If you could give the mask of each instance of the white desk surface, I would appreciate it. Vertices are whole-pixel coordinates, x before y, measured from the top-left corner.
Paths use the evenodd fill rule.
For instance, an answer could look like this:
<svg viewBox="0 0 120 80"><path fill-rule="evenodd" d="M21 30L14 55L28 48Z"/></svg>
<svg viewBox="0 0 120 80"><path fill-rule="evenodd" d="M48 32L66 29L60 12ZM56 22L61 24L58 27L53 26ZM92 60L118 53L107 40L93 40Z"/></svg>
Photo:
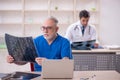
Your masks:
<svg viewBox="0 0 120 80"><path fill-rule="evenodd" d="M73 54L76 53L80 53L81 52L86 53L91 52L95 53L94 52L96 53L97 51L98 53L105 52L117 52L117 54L120 54L120 50L115 50L103 49L94 49L90 50L72 50Z"/></svg>
<svg viewBox="0 0 120 80"><path fill-rule="evenodd" d="M86 78L90 78L88 80L120 80L120 73L119 73L115 71L74 71L74 74L73 79L42 79L42 77L38 77L31 80L83 80L83 77L85 79ZM91 78L94 74L95 75L97 76L93 79L91 79Z"/></svg>
<svg viewBox="0 0 120 80"><path fill-rule="evenodd" d="M80 53L81 52L86 53L91 52L95 53L94 52L96 53L97 51L98 53L105 52L117 52L117 54L120 54L120 50L115 50L103 49L94 49L90 50L72 50L73 54L76 53ZM0 49L0 51L7 51L7 49Z"/></svg>

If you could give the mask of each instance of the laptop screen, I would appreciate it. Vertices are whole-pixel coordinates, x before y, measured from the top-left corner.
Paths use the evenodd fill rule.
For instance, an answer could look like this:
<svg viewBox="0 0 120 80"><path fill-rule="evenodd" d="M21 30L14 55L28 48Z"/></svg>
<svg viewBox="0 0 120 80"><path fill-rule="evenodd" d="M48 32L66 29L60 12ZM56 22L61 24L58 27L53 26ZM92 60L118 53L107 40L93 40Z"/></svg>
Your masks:
<svg viewBox="0 0 120 80"><path fill-rule="evenodd" d="M74 62L74 60L44 60L42 64L42 78L55 79L59 79L57 78L62 79L69 78L69 79L73 77Z"/></svg>

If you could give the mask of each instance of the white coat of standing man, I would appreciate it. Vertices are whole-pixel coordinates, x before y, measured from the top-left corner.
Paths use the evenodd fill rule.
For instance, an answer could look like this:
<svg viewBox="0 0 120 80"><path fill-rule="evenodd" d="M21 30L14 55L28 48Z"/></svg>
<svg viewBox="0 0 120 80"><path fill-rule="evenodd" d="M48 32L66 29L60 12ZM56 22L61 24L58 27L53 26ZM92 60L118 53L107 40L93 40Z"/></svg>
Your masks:
<svg viewBox="0 0 120 80"><path fill-rule="evenodd" d="M80 20L75 23L71 24L68 28L66 32L65 38L66 37L71 43L74 42L79 42L83 41L96 40L95 45L94 43L94 48L98 48L99 44L98 46L97 35L95 26L88 24L90 17L90 13L86 10L82 10L81 12L80 10L79 16Z"/></svg>

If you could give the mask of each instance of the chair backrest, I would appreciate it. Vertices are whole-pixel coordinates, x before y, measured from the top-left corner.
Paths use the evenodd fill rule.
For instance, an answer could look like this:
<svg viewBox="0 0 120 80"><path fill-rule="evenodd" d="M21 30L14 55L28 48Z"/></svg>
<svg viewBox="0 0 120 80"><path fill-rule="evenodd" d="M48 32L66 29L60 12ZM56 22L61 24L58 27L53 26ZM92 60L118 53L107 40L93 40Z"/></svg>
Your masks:
<svg viewBox="0 0 120 80"><path fill-rule="evenodd" d="M34 71L34 65L35 64L31 63L30 64L31 71Z"/></svg>

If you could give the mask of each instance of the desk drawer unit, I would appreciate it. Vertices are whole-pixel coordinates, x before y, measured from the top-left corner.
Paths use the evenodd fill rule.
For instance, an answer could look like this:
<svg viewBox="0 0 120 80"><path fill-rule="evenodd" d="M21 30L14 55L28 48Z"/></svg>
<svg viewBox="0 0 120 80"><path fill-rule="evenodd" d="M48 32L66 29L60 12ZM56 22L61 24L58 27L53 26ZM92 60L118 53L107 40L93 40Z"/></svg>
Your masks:
<svg viewBox="0 0 120 80"><path fill-rule="evenodd" d="M90 71L93 70L91 71L96 70L115 70L116 68L116 55L113 51L112 53L107 52L105 53L73 53L74 61L74 70L77 71Z"/></svg>
<svg viewBox="0 0 120 80"><path fill-rule="evenodd" d="M120 54L118 55L116 55L116 72L117 70L120 74Z"/></svg>

